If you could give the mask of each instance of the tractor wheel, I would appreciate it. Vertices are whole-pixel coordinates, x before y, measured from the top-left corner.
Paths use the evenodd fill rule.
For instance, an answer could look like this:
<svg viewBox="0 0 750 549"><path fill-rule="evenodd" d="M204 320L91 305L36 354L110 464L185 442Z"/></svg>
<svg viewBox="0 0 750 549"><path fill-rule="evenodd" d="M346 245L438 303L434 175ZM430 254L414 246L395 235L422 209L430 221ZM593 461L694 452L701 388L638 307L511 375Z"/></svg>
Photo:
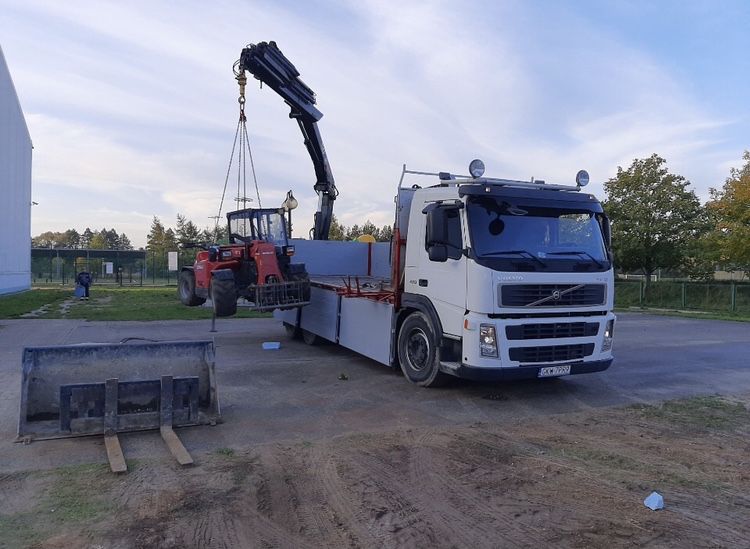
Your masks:
<svg viewBox="0 0 750 549"><path fill-rule="evenodd" d="M196 295L195 290L195 276L193 271L185 270L180 273L179 277L178 292L181 303L187 306L198 306L205 303L206 299Z"/></svg>
<svg viewBox="0 0 750 549"><path fill-rule="evenodd" d="M212 276L210 292L214 312L217 317L226 317L234 315L237 309L237 296L234 279L233 278L221 279Z"/></svg>
<svg viewBox="0 0 750 549"><path fill-rule="evenodd" d="M404 374L412 383L425 387L436 387L444 384L447 379L446 374L439 371L439 358L435 330L429 318L421 312L414 312L405 319L400 329L397 343L399 363Z"/></svg>

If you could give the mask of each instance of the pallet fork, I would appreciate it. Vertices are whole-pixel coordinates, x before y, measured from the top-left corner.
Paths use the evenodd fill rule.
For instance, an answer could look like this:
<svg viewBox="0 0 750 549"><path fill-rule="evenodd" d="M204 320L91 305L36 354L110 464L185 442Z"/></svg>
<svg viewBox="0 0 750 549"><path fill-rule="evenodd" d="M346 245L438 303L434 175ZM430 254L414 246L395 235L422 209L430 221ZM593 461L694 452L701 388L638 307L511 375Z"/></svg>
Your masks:
<svg viewBox="0 0 750 549"><path fill-rule="evenodd" d="M172 427L218 423L220 415L215 377L214 346L212 341L164 342L129 344L92 344L25 348L23 356L22 390L17 442L103 434L110 467L113 472L125 472L127 468L118 437L121 432L158 429L169 450L181 465L192 464L193 460Z"/></svg>

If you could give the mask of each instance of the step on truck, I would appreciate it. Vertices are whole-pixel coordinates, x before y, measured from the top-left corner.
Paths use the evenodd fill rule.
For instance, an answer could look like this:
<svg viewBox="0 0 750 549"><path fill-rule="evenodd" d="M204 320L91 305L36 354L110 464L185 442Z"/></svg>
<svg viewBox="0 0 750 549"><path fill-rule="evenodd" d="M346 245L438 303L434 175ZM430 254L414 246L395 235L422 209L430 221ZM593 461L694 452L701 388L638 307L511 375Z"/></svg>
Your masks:
<svg viewBox="0 0 750 549"><path fill-rule="evenodd" d="M612 364L614 283L609 222L597 198L580 190L589 182L586 171L578 172L575 185L560 185L485 177L482 161L472 161L469 176L411 171L404 166L398 187L393 238L391 244L294 240L297 258L306 264L311 286L310 303L299 309L273 312L292 337L301 337L311 345L322 339L339 344L386 365L401 369L408 380L420 386L435 386L452 376L481 380L544 378L603 371ZM424 186L404 182L418 176L431 184Z"/></svg>

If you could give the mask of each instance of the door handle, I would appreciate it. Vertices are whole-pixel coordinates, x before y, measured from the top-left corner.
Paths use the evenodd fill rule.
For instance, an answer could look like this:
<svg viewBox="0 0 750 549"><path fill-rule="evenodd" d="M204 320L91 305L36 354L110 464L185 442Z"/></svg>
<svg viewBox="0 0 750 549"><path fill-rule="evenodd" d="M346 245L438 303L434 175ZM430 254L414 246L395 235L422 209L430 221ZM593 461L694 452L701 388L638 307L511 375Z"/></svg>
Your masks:
<svg viewBox="0 0 750 549"><path fill-rule="evenodd" d="M428 285L428 280L426 279L419 279L418 283L420 287L427 287Z"/></svg>

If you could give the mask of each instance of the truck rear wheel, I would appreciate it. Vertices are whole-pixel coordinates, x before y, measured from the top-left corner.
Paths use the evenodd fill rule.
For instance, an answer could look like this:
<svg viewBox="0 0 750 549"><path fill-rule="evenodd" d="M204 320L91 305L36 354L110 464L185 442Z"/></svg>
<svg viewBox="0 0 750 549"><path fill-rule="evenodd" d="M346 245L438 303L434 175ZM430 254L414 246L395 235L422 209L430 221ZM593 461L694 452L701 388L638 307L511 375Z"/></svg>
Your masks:
<svg viewBox="0 0 750 549"><path fill-rule="evenodd" d="M293 339L299 339L301 336L301 329L294 325L286 322L284 322L283 325L287 336Z"/></svg>
<svg viewBox="0 0 750 549"><path fill-rule="evenodd" d="M446 375L440 372L436 333L431 321L424 313L417 311L407 316L400 328L397 344L399 363L404 374L409 381L423 387L434 387L442 385L446 380Z"/></svg>
<svg viewBox="0 0 750 549"><path fill-rule="evenodd" d="M237 297L234 279L212 276L210 293L214 311L217 317L225 317L235 315L237 308Z"/></svg>
<svg viewBox="0 0 750 549"><path fill-rule="evenodd" d="M302 338L304 342L308 345L316 345L320 342L320 338L315 334L305 329L301 329L302 333Z"/></svg>
<svg viewBox="0 0 750 549"><path fill-rule="evenodd" d="M205 303L206 299L198 297L195 292L195 276L193 271L185 270L180 273L179 277L178 292L181 303L187 306L198 306Z"/></svg>

